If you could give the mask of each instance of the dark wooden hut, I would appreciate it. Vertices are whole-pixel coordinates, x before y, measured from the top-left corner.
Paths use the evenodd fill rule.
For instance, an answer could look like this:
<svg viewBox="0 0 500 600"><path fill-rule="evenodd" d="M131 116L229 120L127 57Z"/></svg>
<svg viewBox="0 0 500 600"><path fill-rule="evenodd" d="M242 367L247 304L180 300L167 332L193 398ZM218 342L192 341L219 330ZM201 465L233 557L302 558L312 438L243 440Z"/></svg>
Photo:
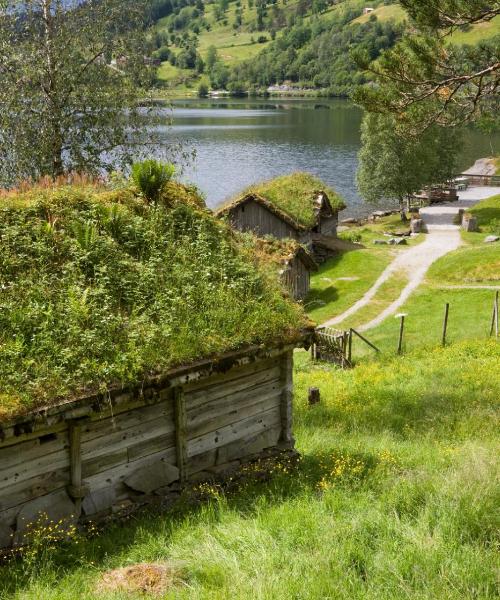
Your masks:
<svg viewBox="0 0 500 600"><path fill-rule="evenodd" d="M227 217L234 228L245 232L249 231L260 237L269 235L279 239L289 238L312 248L315 235L336 237L339 211L346 206L337 193L315 177L306 173L294 173L256 185L218 209L215 213L220 217Z"/></svg>

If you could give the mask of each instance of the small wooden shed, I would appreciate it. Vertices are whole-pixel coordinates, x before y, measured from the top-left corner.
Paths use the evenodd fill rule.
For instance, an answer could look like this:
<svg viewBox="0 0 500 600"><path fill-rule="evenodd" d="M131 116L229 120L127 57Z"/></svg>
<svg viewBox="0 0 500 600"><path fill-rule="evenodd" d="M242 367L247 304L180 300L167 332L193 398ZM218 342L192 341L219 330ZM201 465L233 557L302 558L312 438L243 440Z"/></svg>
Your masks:
<svg viewBox="0 0 500 600"><path fill-rule="evenodd" d="M337 236L338 214L346 205L337 193L317 178L307 173L293 173L254 186L219 208L215 213L220 217L226 217L234 228L245 232L249 231L260 237L269 235L278 239L291 238L311 248L315 234L333 237Z"/></svg>
<svg viewBox="0 0 500 600"><path fill-rule="evenodd" d="M254 237L255 252L259 260L264 263L271 264L283 286L294 300L301 300L305 298L310 288L311 273L317 271L318 266L311 253L303 246L294 240L289 239L277 240L269 236L266 238L258 238Z"/></svg>
<svg viewBox="0 0 500 600"><path fill-rule="evenodd" d="M30 523L38 530L51 522L70 526L80 521L101 520L150 503L166 507L187 484L222 475L243 463L292 451L292 367L294 346L307 346L312 330L303 310L279 292L252 255L235 242L235 232L212 216L194 190L170 181L155 207L146 202L135 188L111 190L104 184L44 187L5 196L0 217L0 234L3 241L0 280L4 285L2 301L6 308L1 341L12 350L0 354L0 548L30 543ZM43 344L33 335L21 345L16 342L20 332L44 331Z"/></svg>

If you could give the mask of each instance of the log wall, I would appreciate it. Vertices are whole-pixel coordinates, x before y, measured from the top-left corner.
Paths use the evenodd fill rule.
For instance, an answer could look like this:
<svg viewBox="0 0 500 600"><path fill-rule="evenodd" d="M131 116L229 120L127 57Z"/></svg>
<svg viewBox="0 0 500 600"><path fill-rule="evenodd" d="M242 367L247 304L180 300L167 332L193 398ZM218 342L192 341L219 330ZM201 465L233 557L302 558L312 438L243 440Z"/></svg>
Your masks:
<svg viewBox="0 0 500 600"><path fill-rule="evenodd" d="M292 350L288 348L253 356L244 356L239 359L176 376L162 378L138 390L116 391L108 397L95 397L53 408L34 419L21 420L0 430L0 547L25 543L27 525L38 520L43 512L47 520L72 522L81 519L105 516L127 504L144 502L148 496L166 494L194 478L221 472L229 465L272 447L293 448L291 426Z"/></svg>
<svg viewBox="0 0 500 600"><path fill-rule="evenodd" d="M264 206L252 200L236 206L230 211L230 221L232 226L237 229L246 232L252 232L259 236L271 235L279 239L287 238L296 239L298 234L296 230L290 225L278 217Z"/></svg>

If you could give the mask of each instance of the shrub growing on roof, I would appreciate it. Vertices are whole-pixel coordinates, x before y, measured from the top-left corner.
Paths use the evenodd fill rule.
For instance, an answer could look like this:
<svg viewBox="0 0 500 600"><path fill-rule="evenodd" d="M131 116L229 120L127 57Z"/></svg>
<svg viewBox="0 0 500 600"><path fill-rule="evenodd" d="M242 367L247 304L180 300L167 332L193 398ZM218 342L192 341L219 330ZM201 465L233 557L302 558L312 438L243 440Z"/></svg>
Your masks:
<svg viewBox="0 0 500 600"><path fill-rule="evenodd" d="M192 190L171 181L162 192L162 201L155 206L147 204L130 189L111 191L91 186L32 190L22 194L12 194L0 199L0 233L2 248L0 259L0 418L66 397L79 395L116 382L136 382L158 371L254 343L270 343L295 340L305 320L300 308L283 298L278 285L255 267L251 258L237 246L228 227L212 217Z"/></svg>
<svg viewBox="0 0 500 600"><path fill-rule="evenodd" d="M132 164L131 176L133 181L146 200L152 203L156 203L160 197L163 189L172 178L175 172L175 165L168 163L164 164L152 159Z"/></svg>

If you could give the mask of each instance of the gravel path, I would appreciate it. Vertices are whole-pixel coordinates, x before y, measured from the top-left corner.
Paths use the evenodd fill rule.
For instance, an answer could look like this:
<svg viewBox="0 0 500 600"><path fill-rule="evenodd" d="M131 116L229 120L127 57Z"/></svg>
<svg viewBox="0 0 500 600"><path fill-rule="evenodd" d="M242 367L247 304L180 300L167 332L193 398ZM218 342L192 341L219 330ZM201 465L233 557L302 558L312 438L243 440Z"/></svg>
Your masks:
<svg viewBox="0 0 500 600"><path fill-rule="evenodd" d="M394 274L400 272L405 272L410 279L398 298L396 299L374 319L358 328L361 332L378 325L389 316L395 314L406 301L411 294L422 282L431 264L441 257L459 247L461 240L459 227L453 224L453 220L459 208L468 208L483 199L500 194L500 187L485 187L470 188L459 193L459 201L452 203L421 208L420 212L428 231L423 242L406 250L399 252L397 257L384 271L366 294L345 312L325 322L322 326L333 326L338 324L355 313L363 307L370 303L382 284Z"/></svg>

